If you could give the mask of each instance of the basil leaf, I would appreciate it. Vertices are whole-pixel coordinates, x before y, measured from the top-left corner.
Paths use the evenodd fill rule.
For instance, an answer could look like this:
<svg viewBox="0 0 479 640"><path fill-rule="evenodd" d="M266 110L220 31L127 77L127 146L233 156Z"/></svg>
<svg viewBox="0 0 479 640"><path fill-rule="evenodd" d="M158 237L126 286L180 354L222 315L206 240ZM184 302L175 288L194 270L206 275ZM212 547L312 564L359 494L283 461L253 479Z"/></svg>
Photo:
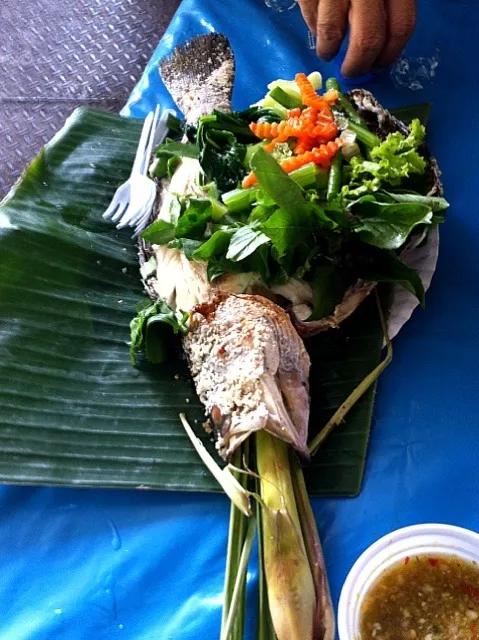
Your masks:
<svg viewBox="0 0 479 640"><path fill-rule="evenodd" d="M240 263L236 263L232 261L228 260L224 257L217 259L213 258L208 261L207 269L207 273L208 281L211 282L217 278L225 274L238 273L242 273L244 270L244 265Z"/></svg>
<svg viewBox="0 0 479 640"><path fill-rule="evenodd" d="M175 236L177 238L187 237L193 239L202 239L206 230L206 226L212 215L212 206L210 200L189 199L186 211L180 217L176 225Z"/></svg>
<svg viewBox="0 0 479 640"><path fill-rule="evenodd" d="M284 209L278 209L261 226L261 230L270 238L277 251L278 258L282 257L289 251L293 249L309 236L311 236L311 227L308 225L298 225L296 218Z"/></svg>
<svg viewBox="0 0 479 640"><path fill-rule="evenodd" d="M263 244L270 242L269 237L260 231L249 226L244 226L237 230L232 236L226 256L226 258L235 262L243 260L255 252Z"/></svg>
<svg viewBox="0 0 479 640"><path fill-rule="evenodd" d="M157 158L166 155L170 157L175 156L180 158L185 157L195 159L199 158L199 148L197 145L188 143L177 142L170 140L168 140L156 149Z"/></svg>
<svg viewBox="0 0 479 640"><path fill-rule="evenodd" d="M232 230L218 230L214 232L210 238L195 250L192 257L196 260L204 260L206 261L215 256L223 254L226 252L231 238L235 230L231 229Z"/></svg>
<svg viewBox="0 0 479 640"><path fill-rule="evenodd" d="M175 224L162 220L158 220L151 224L146 230L142 232L141 237L145 240L151 243L161 245L166 244L175 238Z"/></svg>
<svg viewBox="0 0 479 640"><path fill-rule="evenodd" d="M401 203L415 203L427 205L434 213L442 211L449 207L449 203L443 197L431 197L413 193L403 192L384 192L382 191L378 193L378 197L384 194L393 201Z"/></svg>
<svg viewBox="0 0 479 640"><path fill-rule="evenodd" d="M260 148L252 155L251 162L251 167L254 172L262 191L274 201L282 210L288 214L290 219L296 221L300 219L308 219L311 215L301 187L293 181L272 156Z"/></svg>
<svg viewBox="0 0 479 640"><path fill-rule="evenodd" d="M170 351L171 331L175 334L188 332L188 328L186 323L189 316L189 313L173 312L164 302L160 310L161 312L149 318L146 323L145 344L146 357L151 363L156 364L166 362Z"/></svg>
<svg viewBox="0 0 479 640"><path fill-rule="evenodd" d="M249 256L246 260L241 263L245 265L244 271L247 271L259 274L263 281L267 283L270 281L271 274L269 264L270 248L268 244L263 244L257 248L254 253Z"/></svg>
<svg viewBox="0 0 479 640"><path fill-rule="evenodd" d="M187 259L190 260L194 259L193 256L195 252L202 244L202 240L197 240L185 238L179 238L172 241L169 245L169 247L178 249L182 251Z"/></svg>
<svg viewBox="0 0 479 640"><path fill-rule="evenodd" d="M359 234L362 241L383 249L398 249L403 245L414 227L420 224L431 224L433 216L430 207L424 204L416 203L382 203L369 201L360 203L355 209L360 220L359 226L354 229Z"/></svg>

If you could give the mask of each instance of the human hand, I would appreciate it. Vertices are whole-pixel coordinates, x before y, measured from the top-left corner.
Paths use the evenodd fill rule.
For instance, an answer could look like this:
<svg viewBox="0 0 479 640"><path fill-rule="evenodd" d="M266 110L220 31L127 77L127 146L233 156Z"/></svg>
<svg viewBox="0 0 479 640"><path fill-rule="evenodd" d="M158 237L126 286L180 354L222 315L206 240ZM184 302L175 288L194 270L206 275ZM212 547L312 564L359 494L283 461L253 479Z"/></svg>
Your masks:
<svg viewBox="0 0 479 640"><path fill-rule="evenodd" d="M298 0L303 17L312 33L317 37L317 56L329 61L336 55L345 36L349 21L350 31L349 46L340 72L347 78L363 74L372 69L382 68L394 62L399 56L413 33L416 17L415 0Z"/></svg>

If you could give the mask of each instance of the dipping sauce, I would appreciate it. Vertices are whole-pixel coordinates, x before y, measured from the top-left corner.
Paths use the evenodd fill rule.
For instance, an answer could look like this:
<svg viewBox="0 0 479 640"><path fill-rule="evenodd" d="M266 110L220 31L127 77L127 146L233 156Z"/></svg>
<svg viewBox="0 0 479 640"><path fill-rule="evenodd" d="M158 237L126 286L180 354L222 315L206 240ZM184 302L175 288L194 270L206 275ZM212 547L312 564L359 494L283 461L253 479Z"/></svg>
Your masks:
<svg viewBox="0 0 479 640"><path fill-rule="evenodd" d="M366 595L360 609L360 640L479 640L479 565L475 562L465 560L453 555L440 555L436 556L418 555L409 557L393 565L379 576Z"/></svg>

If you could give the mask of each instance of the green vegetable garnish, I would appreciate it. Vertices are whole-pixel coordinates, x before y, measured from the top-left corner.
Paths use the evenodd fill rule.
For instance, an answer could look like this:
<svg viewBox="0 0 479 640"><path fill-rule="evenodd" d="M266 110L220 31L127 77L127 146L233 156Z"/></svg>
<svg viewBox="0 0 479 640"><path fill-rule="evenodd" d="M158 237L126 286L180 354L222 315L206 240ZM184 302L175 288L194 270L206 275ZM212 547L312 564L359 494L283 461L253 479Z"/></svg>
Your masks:
<svg viewBox="0 0 479 640"><path fill-rule="evenodd" d="M144 348L149 361L153 363L160 363L167 360L168 333L186 333L188 329L187 324L189 313L175 312L163 301L158 301L140 310L137 315L130 323L130 355L132 363L136 364L137 352Z"/></svg>

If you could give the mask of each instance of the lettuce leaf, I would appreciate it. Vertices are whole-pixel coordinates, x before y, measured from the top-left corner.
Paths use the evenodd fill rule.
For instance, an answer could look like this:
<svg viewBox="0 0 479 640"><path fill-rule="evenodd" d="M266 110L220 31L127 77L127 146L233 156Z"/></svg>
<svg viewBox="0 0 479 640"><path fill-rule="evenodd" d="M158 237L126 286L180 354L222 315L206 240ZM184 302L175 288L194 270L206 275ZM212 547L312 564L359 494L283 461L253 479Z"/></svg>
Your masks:
<svg viewBox="0 0 479 640"><path fill-rule="evenodd" d="M424 139L426 128L416 119L411 122L410 133L406 136L398 132L392 133L379 145L371 149L369 159L364 159L357 157L351 158L351 185L347 185L343 192L346 196L351 193L360 194L354 189L362 188L362 192L378 190L384 182L394 185L399 185L402 180L413 174L423 175L426 167L426 161L418 150Z"/></svg>

